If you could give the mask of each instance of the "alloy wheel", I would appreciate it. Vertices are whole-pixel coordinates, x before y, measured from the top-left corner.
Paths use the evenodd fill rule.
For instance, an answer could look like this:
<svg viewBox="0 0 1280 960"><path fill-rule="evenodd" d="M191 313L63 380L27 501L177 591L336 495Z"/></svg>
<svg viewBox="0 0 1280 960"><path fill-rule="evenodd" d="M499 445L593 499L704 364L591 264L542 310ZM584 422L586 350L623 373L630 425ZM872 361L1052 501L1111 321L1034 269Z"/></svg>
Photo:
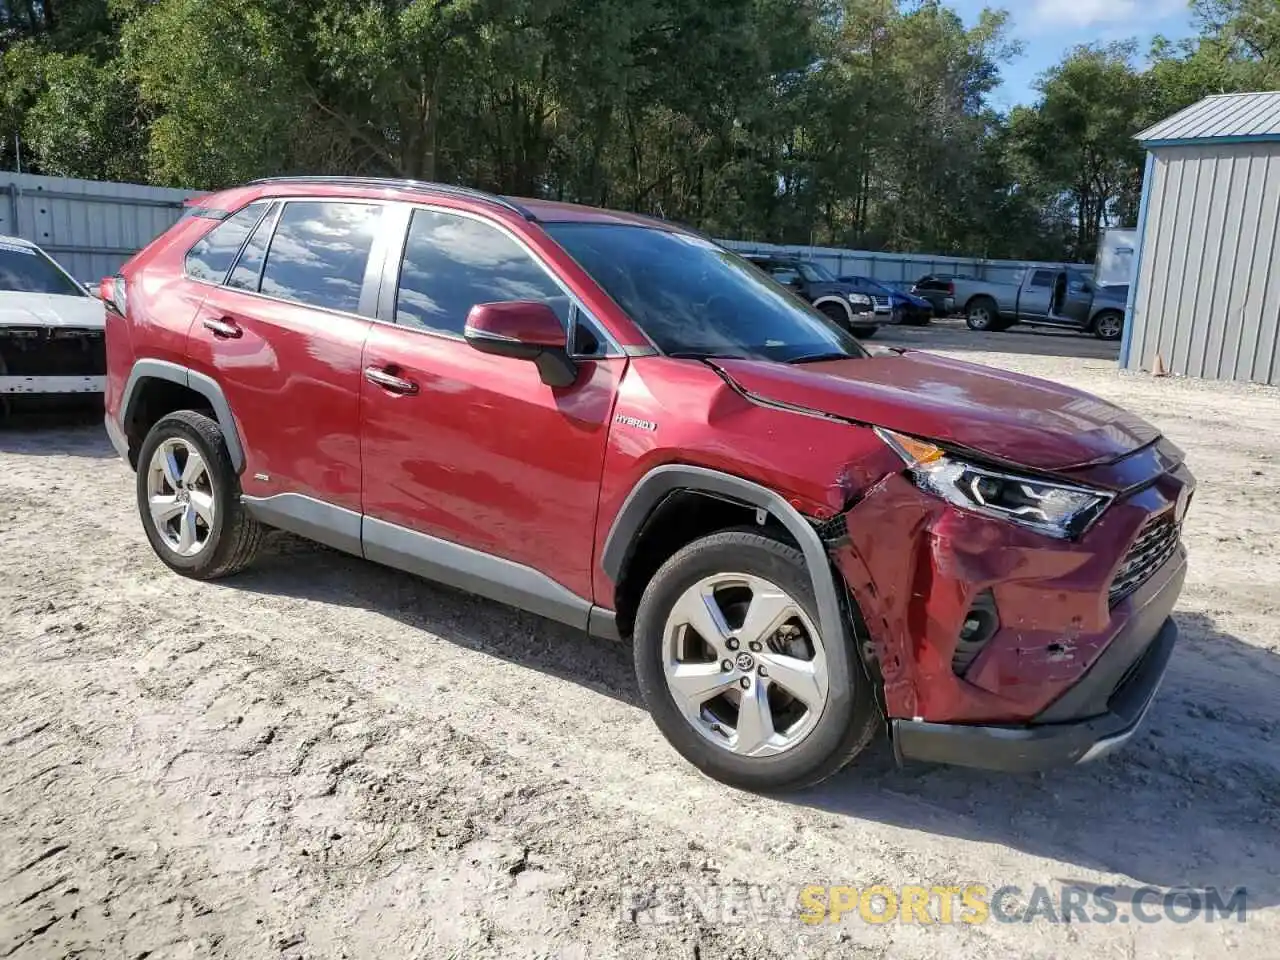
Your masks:
<svg viewBox="0 0 1280 960"><path fill-rule="evenodd" d="M216 519L216 500L211 473L201 453L189 442L179 437L171 437L161 442L151 457L147 478L147 499L151 522L167 547L179 556L194 557L206 548L211 540Z"/></svg>
<svg viewBox="0 0 1280 960"><path fill-rule="evenodd" d="M684 592L669 612L663 636L663 664L668 688L679 710L701 736L733 754L751 757L775 756L794 748L815 728L829 697L825 651L818 630L798 602L775 584L750 574L724 573L703 579Z"/></svg>
<svg viewBox="0 0 1280 960"><path fill-rule="evenodd" d="M1097 322L1096 330L1101 339L1108 340L1118 339L1122 331L1122 321L1114 315L1109 314L1100 318Z"/></svg>

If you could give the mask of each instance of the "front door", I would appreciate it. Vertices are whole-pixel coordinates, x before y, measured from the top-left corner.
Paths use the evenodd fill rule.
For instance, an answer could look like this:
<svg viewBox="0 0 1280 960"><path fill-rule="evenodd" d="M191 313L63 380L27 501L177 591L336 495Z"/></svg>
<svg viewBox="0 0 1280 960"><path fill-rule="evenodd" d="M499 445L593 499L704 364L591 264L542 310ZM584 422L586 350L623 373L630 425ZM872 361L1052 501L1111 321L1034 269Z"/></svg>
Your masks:
<svg viewBox="0 0 1280 960"><path fill-rule="evenodd" d="M597 355L580 361L577 382L562 389L545 385L531 362L482 354L465 343L462 333L468 311L477 303L521 299L547 300L568 327L579 319L570 297L533 254L501 227L467 214L414 206L411 210L401 263L388 265L379 315L364 349L362 448L366 556L420 572L563 619L563 607L590 598L594 524L605 448L616 390L627 360L592 348L604 342L585 326L575 332L580 352ZM509 593L484 587L496 577L511 588Z"/></svg>
<svg viewBox="0 0 1280 960"><path fill-rule="evenodd" d="M366 276L383 206L352 201L275 201L257 224L233 267L206 279L220 283L211 289L190 332L188 350L194 368L213 377L222 389L236 420L247 459L241 485L247 498L270 500L265 510L285 511L286 516L265 518L343 548L359 550L360 473L359 406L362 381L360 360L376 303L376 283ZM343 530L336 538L324 532L336 524Z"/></svg>

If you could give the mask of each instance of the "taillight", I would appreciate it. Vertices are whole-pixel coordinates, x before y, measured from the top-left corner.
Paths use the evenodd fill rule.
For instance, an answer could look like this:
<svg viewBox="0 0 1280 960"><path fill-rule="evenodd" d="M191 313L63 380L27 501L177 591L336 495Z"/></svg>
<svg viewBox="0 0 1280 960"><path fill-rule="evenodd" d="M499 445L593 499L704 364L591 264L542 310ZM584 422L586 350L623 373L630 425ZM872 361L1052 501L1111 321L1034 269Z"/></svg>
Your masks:
<svg viewBox="0 0 1280 960"><path fill-rule="evenodd" d="M955 296L955 287L954 282L948 282L948 296L953 297Z"/></svg>
<svg viewBox="0 0 1280 960"><path fill-rule="evenodd" d="M115 312L122 316L126 316L127 300L125 279L119 275L102 279L99 285L99 294L104 303Z"/></svg>

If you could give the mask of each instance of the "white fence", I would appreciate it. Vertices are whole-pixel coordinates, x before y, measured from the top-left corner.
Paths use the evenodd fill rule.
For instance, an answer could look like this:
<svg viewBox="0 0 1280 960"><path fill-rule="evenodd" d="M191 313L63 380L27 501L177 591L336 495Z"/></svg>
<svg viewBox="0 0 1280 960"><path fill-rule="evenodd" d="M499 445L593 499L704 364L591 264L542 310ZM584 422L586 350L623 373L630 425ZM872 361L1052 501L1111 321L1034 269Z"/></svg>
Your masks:
<svg viewBox="0 0 1280 960"><path fill-rule="evenodd" d="M5 172L0 177L9 202L0 201L0 234L16 235L41 245L81 281L91 281L112 274L122 263L179 218L184 201L199 192L129 184L49 177ZM722 239L723 245L744 253L784 253L819 262L839 276L863 276L885 281L913 281L928 273L951 273L989 280L1011 280L1036 263L895 253L883 253L811 246L784 246Z"/></svg>

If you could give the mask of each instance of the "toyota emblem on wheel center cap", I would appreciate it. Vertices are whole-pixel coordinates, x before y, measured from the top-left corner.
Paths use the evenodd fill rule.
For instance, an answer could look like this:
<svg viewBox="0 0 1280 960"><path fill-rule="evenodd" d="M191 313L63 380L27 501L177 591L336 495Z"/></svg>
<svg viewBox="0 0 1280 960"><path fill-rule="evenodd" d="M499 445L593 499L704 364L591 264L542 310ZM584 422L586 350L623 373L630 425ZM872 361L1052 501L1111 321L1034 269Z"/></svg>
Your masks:
<svg viewBox="0 0 1280 960"><path fill-rule="evenodd" d="M735 662L736 666L740 671L747 672L753 669L755 662L751 654L745 652L741 652L736 655Z"/></svg>

